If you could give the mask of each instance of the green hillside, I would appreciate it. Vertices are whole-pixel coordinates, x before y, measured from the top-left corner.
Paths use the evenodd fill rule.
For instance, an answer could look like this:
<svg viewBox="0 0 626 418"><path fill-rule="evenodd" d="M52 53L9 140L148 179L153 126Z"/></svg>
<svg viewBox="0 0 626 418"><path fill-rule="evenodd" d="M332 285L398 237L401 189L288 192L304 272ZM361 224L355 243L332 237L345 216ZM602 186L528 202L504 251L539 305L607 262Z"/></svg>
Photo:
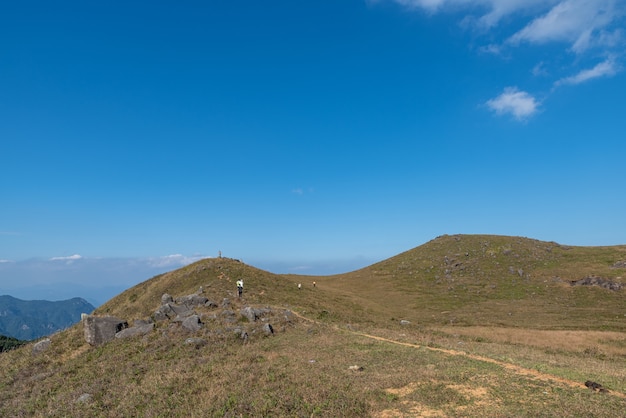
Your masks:
<svg viewBox="0 0 626 418"><path fill-rule="evenodd" d="M12 337L8 337L3 335L0 335L0 352L2 352L14 349L26 344L26 341L21 341Z"/></svg>
<svg viewBox="0 0 626 418"><path fill-rule="evenodd" d="M66 328L78 322L81 317L81 313L91 313L95 308L82 298L76 298L60 301L32 300L22 300L3 294L0 298L0 335L4 335L22 340L33 340Z"/></svg>
<svg viewBox="0 0 626 418"><path fill-rule="evenodd" d="M152 319L156 323L151 333L131 338L119 338L95 348L85 342L82 323L51 337L50 348L34 353L32 344L0 355L0 416L233 416L518 416L605 417L623 414L626 397L626 308L622 286L626 263L626 246L602 247L571 247L517 237L461 235L440 237L421 246L358 271L334 276L276 275L228 258L207 259L142 282L96 309L95 316L114 315L132 324ZM164 293L176 299L190 294L208 298L211 303L193 307L203 326L194 332L184 328L178 319L163 320L158 315ZM244 317L245 309L268 313L257 321ZM235 281L245 280L243 298L236 297ZM604 391L587 389L586 380L601 384ZM273 326L273 334L260 331L267 323Z"/></svg>

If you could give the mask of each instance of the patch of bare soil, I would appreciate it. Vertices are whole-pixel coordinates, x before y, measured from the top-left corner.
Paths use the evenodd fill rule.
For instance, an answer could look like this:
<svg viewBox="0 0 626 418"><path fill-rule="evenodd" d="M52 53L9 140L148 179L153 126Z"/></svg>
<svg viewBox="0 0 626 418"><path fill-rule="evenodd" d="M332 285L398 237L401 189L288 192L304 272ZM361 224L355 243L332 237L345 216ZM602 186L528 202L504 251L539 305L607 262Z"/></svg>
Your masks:
<svg viewBox="0 0 626 418"><path fill-rule="evenodd" d="M403 406L408 409L411 416L428 417L448 417L444 411L422 405L418 402L404 399L414 392L421 389L421 384L414 382L400 388L390 388L385 391L398 397ZM460 384L458 385L446 385L446 388L458 392L470 401L472 407L484 407L489 405L493 405L496 401L490 396L486 387L475 387ZM377 414L376 417L383 418L402 416L403 412L398 409L387 409ZM468 406L463 405L455 407L455 416L463 416L463 415ZM438 382L429 382L430 385Z"/></svg>

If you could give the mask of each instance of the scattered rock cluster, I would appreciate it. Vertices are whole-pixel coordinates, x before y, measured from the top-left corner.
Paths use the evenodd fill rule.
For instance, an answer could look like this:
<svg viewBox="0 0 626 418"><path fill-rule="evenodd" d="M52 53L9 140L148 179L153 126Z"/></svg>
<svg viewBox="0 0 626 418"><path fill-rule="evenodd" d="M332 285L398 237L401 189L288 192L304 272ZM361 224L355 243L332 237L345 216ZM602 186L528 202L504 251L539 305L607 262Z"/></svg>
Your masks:
<svg viewBox="0 0 626 418"><path fill-rule="evenodd" d="M619 261L613 264L612 268L626 268L626 260L622 260L624 261Z"/></svg>
<svg viewBox="0 0 626 418"><path fill-rule="evenodd" d="M243 342L247 342L251 335L272 336L275 330L271 322L284 325L296 319L289 310L278 310L267 307L260 308L244 305L236 312L234 305L228 298L224 298L220 304L201 295L202 289L197 293L176 298L168 294L161 295L161 304L148 319L135 320L130 328L127 321L116 317L106 316L84 315L83 320L85 340L92 346L98 346L106 343L116 338L128 338L146 335L152 332L158 324L160 328L175 329L206 336L210 334L224 335L231 333L240 338ZM186 339L185 343L200 348L208 343L205 339L195 336Z"/></svg>
<svg viewBox="0 0 626 418"><path fill-rule="evenodd" d="M573 286L598 286L610 290L617 291L622 289L622 283L614 282L610 280L599 277L594 276L590 276L576 281L572 281L569 283Z"/></svg>

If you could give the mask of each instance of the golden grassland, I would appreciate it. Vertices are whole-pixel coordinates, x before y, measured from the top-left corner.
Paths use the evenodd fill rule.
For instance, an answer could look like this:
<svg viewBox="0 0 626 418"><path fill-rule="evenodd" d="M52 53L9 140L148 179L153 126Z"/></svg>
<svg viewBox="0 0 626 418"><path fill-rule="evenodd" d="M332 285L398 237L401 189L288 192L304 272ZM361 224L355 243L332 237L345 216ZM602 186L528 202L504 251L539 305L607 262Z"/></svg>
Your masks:
<svg viewBox="0 0 626 418"><path fill-rule="evenodd" d="M625 290L613 291L597 287L573 286L569 282L593 275L621 284L625 269L613 267L626 259L626 247L572 247L515 237L461 235L443 237L362 270L340 275L319 277L272 274L230 259L208 259L151 279L125 291L95 311L99 315L114 315L131 321L149 317L159 305L162 293L180 296L196 292L201 285L206 296L219 302L225 297L231 298L234 311L246 305L293 311L293 319L276 323L273 337L255 336L245 343L232 333L204 330L199 334L209 342L200 348L183 343L191 334L162 321L150 335L116 341L94 348L84 342L81 323L51 337L51 349L35 356L29 346L0 355L0 416L147 417L331 416L530 417L618 417L626 410L626 312ZM243 301L235 297L235 280L243 277L246 285ZM601 383L609 392L592 391L584 386L586 379ZM196 309L202 317L212 313L207 307Z"/></svg>

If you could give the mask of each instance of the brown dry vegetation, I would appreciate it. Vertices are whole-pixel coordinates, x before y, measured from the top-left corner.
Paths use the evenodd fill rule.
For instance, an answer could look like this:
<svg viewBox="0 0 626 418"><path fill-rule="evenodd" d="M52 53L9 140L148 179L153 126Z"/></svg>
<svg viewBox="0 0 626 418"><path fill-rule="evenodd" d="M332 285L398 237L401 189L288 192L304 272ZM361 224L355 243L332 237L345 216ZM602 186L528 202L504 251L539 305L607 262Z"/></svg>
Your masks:
<svg viewBox="0 0 626 418"><path fill-rule="evenodd" d="M626 305L623 292L584 286L572 287L569 282L593 275L623 284L624 269L613 266L626 258L626 247L571 247L510 236L442 236L424 245L364 269L342 275L315 277L272 274L230 259L208 259L146 281L126 291L99 308L95 314L114 315L131 321L146 318L159 306L162 293L180 296L193 293L202 285L206 296L219 302L224 297L233 298L236 308L246 305L290 309L299 316L280 326L273 337L254 337L246 344L231 334L215 334L206 346L197 348L183 344L190 334L161 323L146 337L115 341L98 348L85 344L80 324L53 336L50 350L33 356L30 346L0 355L0 416L177 416L186 417L225 416L421 416L444 417L467 416L597 417L620 416L626 408ZM247 282L243 302L235 299L235 281L241 277ZM608 387L609 393L592 392L583 385L589 379ZM85 401L79 399L86 393L92 396Z"/></svg>

